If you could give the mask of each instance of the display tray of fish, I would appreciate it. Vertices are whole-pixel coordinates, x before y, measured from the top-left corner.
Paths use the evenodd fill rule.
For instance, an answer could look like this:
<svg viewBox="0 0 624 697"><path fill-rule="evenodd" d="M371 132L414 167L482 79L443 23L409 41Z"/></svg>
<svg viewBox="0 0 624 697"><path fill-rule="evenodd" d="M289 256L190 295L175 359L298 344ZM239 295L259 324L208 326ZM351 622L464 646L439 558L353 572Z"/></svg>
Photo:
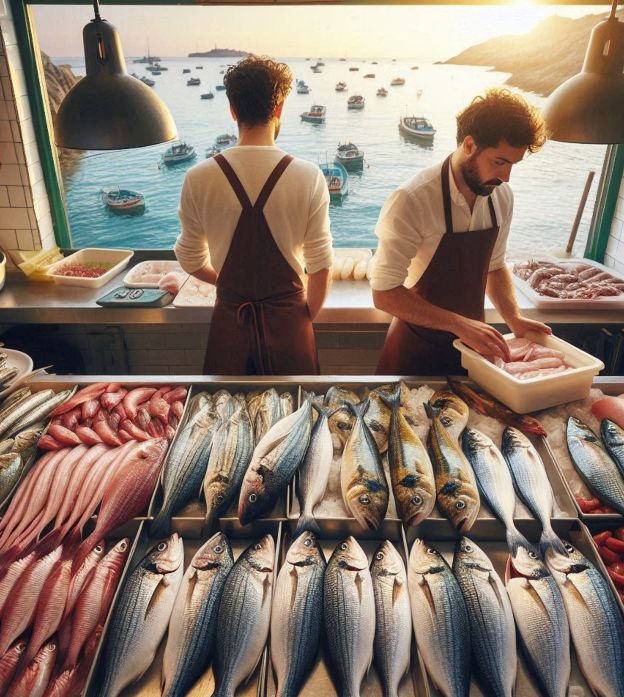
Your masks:
<svg viewBox="0 0 624 697"><path fill-rule="evenodd" d="M273 523L271 533L251 538L229 536L219 532L208 538L182 537L175 532L165 538L151 538L147 521L143 527L126 575L126 584L117 594L115 607L105 628L96 663L90 676L86 697L197 697L214 694L256 697L262 693L260 686L266 659L274 577L281 532L280 523ZM133 628L127 656L114 634L127 625ZM136 618L130 610L133 598L139 610ZM140 610L141 603L149 609L147 615Z"/></svg>
<svg viewBox="0 0 624 697"><path fill-rule="evenodd" d="M154 530L163 536L173 530L183 535L198 536L219 529L228 534L241 535L242 526L238 515L240 491L257 443L283 418L290 417L299 405L298 386L289 384L275 387L265 382L248 382L239 384L219 383L193 386L190 392L188 405L150 506L150 515L154 516ZM285 519L287 490L285 485L280 491L270 509L262 514L261 521ZM259 492L253 491L246 496L258 496Z"/></svg>
<svg viewBox="0 0 624 697"><path fill-rule="evenodd" d="M423 697L427 694L424 669L415 649L409 607L405 546L401 534L390 541L335 536L321 539L307 530L295 537L290 534L283 535L274 590L270 644L266 674L266 697L331 697L343 695L365 695L369 697ZM353 651L340 650L346 646L353 647Z"/></svg>

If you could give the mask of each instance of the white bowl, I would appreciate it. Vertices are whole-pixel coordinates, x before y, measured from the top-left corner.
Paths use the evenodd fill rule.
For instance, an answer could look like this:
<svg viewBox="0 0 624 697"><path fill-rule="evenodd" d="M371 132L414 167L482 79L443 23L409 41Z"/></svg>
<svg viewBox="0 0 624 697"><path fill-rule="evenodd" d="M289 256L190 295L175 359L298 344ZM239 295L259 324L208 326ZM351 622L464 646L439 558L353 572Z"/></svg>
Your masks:
<svg viewBox="0 0 624 697"><path fill-rule="evenodd" d="M1 347L0 348L0 353L3 353L7 355L7 359L4 368L17 368L19 372L17 375L11 382L19 378L33 369L33 359L27 354L17 350Z"/></svg>

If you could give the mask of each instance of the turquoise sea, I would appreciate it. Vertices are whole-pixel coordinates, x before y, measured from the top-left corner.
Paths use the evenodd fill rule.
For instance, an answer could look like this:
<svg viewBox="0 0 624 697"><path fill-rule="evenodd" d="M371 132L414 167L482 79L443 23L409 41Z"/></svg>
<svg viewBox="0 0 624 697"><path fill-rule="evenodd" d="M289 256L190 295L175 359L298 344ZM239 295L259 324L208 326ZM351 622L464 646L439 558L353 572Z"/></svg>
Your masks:
<svg viewBox="0 0 624 697"><path fill-rule="evenodd" d="M332 158L339 142L349 138L365 151L366 168L359 174L350 174L349 193L340 205L332 205L330 213L335 247L376 247L374 228L380 210L390 191L421 169L442 160L455 146L455 114L476 95L490 86L501 85L509 75L476 67L418 64L405 59L351 60L326 59L321 73L313 74L310 68L319 57L286 59L297 79L304 79L311 88L309 96L292 92L286 102L278 145L294 155L319 163ZM138 149L89 153L62 173L74 246L171 248L179 231L177 205L185 171L195 163L159 168L158 164L167 144ZM539 152L513 168L511 183L515 194L515 210L508 252L513 259L565 246L589 169L597 171L578 235L575 253L583 251L606 147L550 142ZM196 147L199 162L218 134L237 131L229 113L225 92L216 92L228 59L162 58L168 70L155 77L155 89L171 109L181 137ZM138 190L146 196L146 214L135 217L118 217L108 212L101 199L100 189L113 186ZM405 141L397 129L400 115L426 115L437 130L432 148ZM315 103L327 106L326 125L302 123L299 114ZM364 111L347 111L347 96L361 93L367 101ZM68 63L76 74L84 74L84 59L54 58L55 63ZM144 64L134 64L128 59L128 71L147 76ZM336 92L334 88L339 79L348 82L348 92ZM187 78L194 76L202 79L199 87L187 87ZM213 100L200 100L200 94L210 89L216 94ZM386 98L376 97L377 88L384 85L390 93ZM405 86L389 86L393 77L406 78ZM544 98L531 94L526 97L539 106ZM375 73L375 79L363 78L366 73Z"/></svg>

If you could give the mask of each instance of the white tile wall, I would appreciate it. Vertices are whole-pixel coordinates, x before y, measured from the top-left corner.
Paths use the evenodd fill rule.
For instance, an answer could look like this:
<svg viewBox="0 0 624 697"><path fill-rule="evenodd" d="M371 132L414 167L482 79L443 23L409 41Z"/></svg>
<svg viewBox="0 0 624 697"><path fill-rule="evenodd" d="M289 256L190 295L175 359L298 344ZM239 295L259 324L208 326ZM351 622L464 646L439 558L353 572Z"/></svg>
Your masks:
<svg viewBox="0 0 624 697"><path fill-rule="evenodd" d="M613 268L621 273L624 273L624 179L623 177L619 193L606 251L605 260L605 264Z"/></svg>

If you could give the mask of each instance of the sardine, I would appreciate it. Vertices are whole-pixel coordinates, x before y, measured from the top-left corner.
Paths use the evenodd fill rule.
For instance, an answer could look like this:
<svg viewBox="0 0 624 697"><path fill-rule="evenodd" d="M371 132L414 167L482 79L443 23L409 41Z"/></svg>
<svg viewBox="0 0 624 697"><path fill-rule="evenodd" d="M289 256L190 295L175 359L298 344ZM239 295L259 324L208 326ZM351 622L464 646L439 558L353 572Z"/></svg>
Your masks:
<svg viewBox="0 0 624 697"><path fill-rule="evenodd" d="M304 530L310 530L320 535L320 529L314 517L314 509L322 500L328 483L333 456L333 445L328 423L328 418L332 415L331 407L318 407L315 403L314 408L318 413L318 417L311 432L310 443L296 476L296 492L300 506L300 515L294 535L298 535Z"/></svg>
<svg viewBox="0 0 624 697"><path fill-rule="evenodd" d="M149 551L129 577L111 617L105 644L103 665L104 673L99 693L101 697L115 697L128 685L139 679L150 666L166 630L184 571L184 553L182 540L175 533L166 540L159 543Z"/></svg>
<svg viewBox="0 0 624 697"><path fill-rule="evenodd" d="M443 697L468 697L470 686L471 660L471 649L468 613L460 587L447 562L438 551L420 539L415 539L411 550L408 567L408 584L414 631L418 648L430 679Z"/></svg>
<svg viewBox="0 0 624 697"><path fill-rule="evenodd" d="M280 398L277 392L274 388L270 388L262 393L255 418L254 427L255 442L259 442L268 432L282 417L282 411Z"/></svg>
<svg viewBox="0 0 624 697"><path fill-rule="evenodd" d="M269 632L271 613L274 559L274 540L269 534L259 541L249 546L236 562L226 580L218 612L216 658L214 663L216 687L213 697L233 697L239 685L252 675L261 657Z"/></svg>
<svg viewBox="0 0 624 697"><path fill-rule="evenodd" d="M501 453L488 436L468 426L464 431L462 437L462 448L475 473L480 493L492 511L505 526L507 544L512 555L515 556L518 546L531 548L530 544L515 526L514 517L516 501L512 479L510 472Z"/></svg>
<svg viewBox="0 0 624 697"><path fill-rule="evenodd" d="M473 660L475 675L484 688L484 693L496 697L512 697L516 678L517 662L515 627L511 605L504 586L487 555L471 540L463 537L457 542L453 564L453 573L457 579L466 603L469 618Z"/></svg>
<svg viewBox="0 0 624 697"><path fill-rule="evenodd" d="M215 519L227 511L231 503L238 494L244 476L250 463L254 448L254 438L253 427L246 408L239 408L228 420L219 427L214 436L213 443L203 483L203 488L206 505L205 531L209 533Z"/></svg>
<svg viewBox="0 0 624 697"><path fill-rule="evenodd" d="M288 392L283 392L279 397L280 401L281 413L281 418L284 418L294 412L294 401L292 395Z"/></svg>
<svg viewBox="0 0 624 697"><path fill-rule="evenodd" d="M55 391L48 389L34 393L26 399L7 409L7 412L0 421L0 438L10 437L9 432L14 425L38 407L50 401L55 395Z"/></svg>
<svg viewBox="0 0 624 697"><path fill-rule="evenodd" d="M546 473L542 459L528 438L520 431L509 426L504 429L502 440L502 452L511 473L517 495L528 508L532 514L542 524L542 533L540 541L540 548L543 555L547 548L551 547L563 553L563 544L554 531L551 524L551 518L554 506L554 498L550 482Z"/></svg>
<svg viewBox="0 0 624 697"><path fill-rule="evenodd" d="M220 389L212 397L212 403L216 412L221 420L226 421L233 412L231 411L233 406L230 404L232 396L226 389Z"/></svg>
<svg viewBox="0 0 624 697"><path fill-rule="evenodd" d="M581 477L591 491L603 501L611 506L619 513L624 515L624 479L618 467L605 450L600 440L590 428L576 417L569 416L567 427L567 445L573 464Z"/></svg>
<svg viewBox="0 0 624 697"><path fill-rule="evenodd" d="M402 521L407 525L416 525L426 518L434 508L436 499L435 482L432 464L426 449L407 421L400 406L400 391L398 388L394 394L386 398L392 410L388 441L388 465L397 511Z"/></svg>
<svg viewBox="0 0 624 697"><path fill-rule="evenodd" d="M63 403L73 395L77 388L70 389L52 395L47 399L42 401L34 400L40 393L36 393L27 399L17 405L15 411L5 418L4 423L12 422L12 424L7 430L2 432L2 437L13 437L30 426L49 416L52 410L59 405ZM15 413L20 413L19 420L14 420ZM44 389L44 393L51 392Z"/></svg>
<svg viewBox="0 0 624 697"><path fill-rule="evenodd" d="M0 506L4 503L14 490L16 485L19 481L23 472L22 459L19 453L15 452L11 452L0 456Z"/></svg>
<svg viewBox="0 0 624 697"><path fill-rule="evenodd" d="M216 533L195 554L184 576L173 607L162 667L162 696L167 697L184 697L206 669L212 658L214 651L219 605L227 577L234 563L230 543L224 534Z"/></svg>
<svg viewBox="0 0 624 697"><path fill-rule="evenodd" d="M375 602L371 576L366 555L355 539L351 536L337 546L327 566L324 581L324 616L327 644L338 682L339 694L343 697L359 697L362 681L372 661L375 632Z"/></svg>
<svg viewBox="0 0 624 697"><path fill-rule="evenodd" d="M470 465L457 442L441 423L440 419L427 403L425 408L432 422L429 434L429 449L432 456L432 461L436 484L437 500L438 507L443 515L448 518L454 527L461 532L466 532L471 528L480 510L480 499L474 474Z"/></svg>
<svg viewBox="0 0 624 697"><path fill-rule="evenodd" d="M593 692L601 697L622 697L624 693L624 619L613 593L601 573L576 549L570 543L564 542L566 555L560 555L551 549L547 551L546 562L561 592L569 621L570 630L579 665Z"/></svg>
<svg viewBox="0 0 624 697"><path fill-rule="evenodd" d="M238 509L239 521L244 525L271 510L279 497L285 490L303 459L309 445L311 429L311 402L307 399L297 411L276 423L256 446L241 487Z"/></svg>
<svg viewBox="0 0 624 697"><path fill-rule="evenodd" d="M452 437L458 440L467 424L469 416L469 407L458 395L453 392L447 391L436 391L429 400L429 405L438 413L442 425L448 430Z"/></svg>
<svg viewBox="0 0 624 697"><path fill-rule="evenodd" d="M356 418L355 424L343 451L341 470L341 487L343 500L347 509L363 529L377 529L383 520L388 506L389 490L378 449L371 433L363 418L369 402L365 401L356 405L346 403Z"/></svg>
<svg viewBox="0 0 624 697"><path fill-rule="evenodd" d="M545 697L566 697L571 669L569 624L562 598L555 581L546 567L530 547L519 547L515 558L507 561L506 586L525 656L528 661L532 673Z"/></svg>
<svg viewBox="0 0 624 697"><path fill-rule="evenodd" d="M313 533L305 531L295 540L287 551L285 560L276 581L271 616L271 659L277 682L276 697L297 697L315 662L320 643L323 612L323 582L326 563Z"/></svg>
<svg viewBox="0 0 624 697"><path fill-rule="evenodd" d="M376 663L379 668L384 697L398 697L399 683L409 668L412 631L410 604L405 566L401 557L391 543L385 539L379 546L375 552L371 566L371 575L375 601L376 617L374 652Z"/></svg>
<svg viewBox="0 0 624 697"><path fill-rule="evenodd" d="M624 476L624 430L614 422L604 418L601 423L601 433L604 444L608 453L618 466L623 478Z"/></svg>

